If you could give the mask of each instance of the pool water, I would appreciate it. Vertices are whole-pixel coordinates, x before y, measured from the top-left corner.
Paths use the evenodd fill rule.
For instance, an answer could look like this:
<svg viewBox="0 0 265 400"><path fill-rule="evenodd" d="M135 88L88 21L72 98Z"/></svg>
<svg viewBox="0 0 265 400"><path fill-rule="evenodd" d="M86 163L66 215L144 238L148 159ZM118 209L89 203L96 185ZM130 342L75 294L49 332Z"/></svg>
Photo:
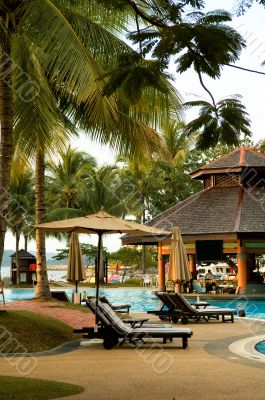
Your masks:
<svg viewBox="0 0 265 400"><path fill-rule="evenodd" d="M255 345L255 349L259 352L263 354L265 354L265 341L262 341L260 342Z"/></svg>
<svg viewBox="0 0 265 400"><path fill-rule="evenodd" d="M117 303L127 303L131 304L131 311L136 311L145 312L149 310L159 309L162 306L160 301L151 290L131 289L121 289L103 288L105 289L100 289L99 294L103 296L107 296L110 302ZM6 302L10 302L20 300L28 300L34 298L35 293L34 289L5 289L5 298ZM87 296L92 296L96 293L95 289L88 289L80 289L79 292L83 295L84 290L85 290ZM73 289L64 289L68 296L70 300L74 291Z"/></svg>
<svg viewBox="0 0 265 400"><path fill-rule="evenodd" d="M225 300L210 300L209 303L214 306L222 308L230 308L234 309L238 311L243 310L245 311L246 317L265 319L265 299L253 299L239 298L241 299Z"/></svg>
<svg viewBox="0 0 265 400"><path fill-rule="evenodd" d="M148 289L140 289L120 288L116 289L112 288L103 288L99 290L100 295L107 296L110 301L114 303L127 303L131 304L131 311L137 312L147 312L145 311L160 309L162 304L152 291ZM241 298L243 299L221 300L210 300L208 301L210 305L222 308L232 308L238 311L243 309L246 313L246 317L249 317L265 319L265 299L249 299ZM20 300L32 299L35 294L34 289L5 289L5 298L7 302L10 302ZM84 289L87 295L85 296L95 295L95 289L91 288L81 289L79 291L83 296ZM64 289L70 299L74 289Z"/></svg>

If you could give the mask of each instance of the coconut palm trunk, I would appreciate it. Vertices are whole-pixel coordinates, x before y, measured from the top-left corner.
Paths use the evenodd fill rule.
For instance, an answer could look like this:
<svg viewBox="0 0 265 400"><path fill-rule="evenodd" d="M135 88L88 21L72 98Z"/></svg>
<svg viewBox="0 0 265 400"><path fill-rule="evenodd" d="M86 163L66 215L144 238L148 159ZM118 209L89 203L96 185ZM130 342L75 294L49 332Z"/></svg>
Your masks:
<svg viewBox="0 0 265 400"><path fill-rule="evenodd" d="M16 284L18 284L20 283L19 266L19 245L20 237L19 228L16 224L15 231L16 247L16 269L17 271Z"/></svg>
<svg viewBox="0 0 265 400"><path fill-rule="evenodd" d="M24 235L24 248L26 252L28 249L28 236L26 235Z"/></svg>
<svg viewBox="0 0 265 400"><path fill-rule="evenodd" d="M36 247L37 277L37 285L35 291L35 297L40 298L47 300L51 298L51 295L48 281L46 260L45 241L45 233L37 229L36 232ZM41 150L40 146L37 146L36 152L36 156L35 197L36 220L36 224L39 224L45 222L45 207L44 184L45 162L44 154Z"/></svg>
<svg viewBox="0 0 265 400"><path fill-rule="evenodd" d="M0 266L1 266L4 249L4 243L7 224L8 196L10 186L10 182L11 160L13 152L12 134L13 130L13 105L12 72L11 50L10 39L7 34L3 41L0 59L0 118L1 124L0 147L0 188L1 192L0 205ZM0 268L0 278L1 276L1 267Z"/></svg>

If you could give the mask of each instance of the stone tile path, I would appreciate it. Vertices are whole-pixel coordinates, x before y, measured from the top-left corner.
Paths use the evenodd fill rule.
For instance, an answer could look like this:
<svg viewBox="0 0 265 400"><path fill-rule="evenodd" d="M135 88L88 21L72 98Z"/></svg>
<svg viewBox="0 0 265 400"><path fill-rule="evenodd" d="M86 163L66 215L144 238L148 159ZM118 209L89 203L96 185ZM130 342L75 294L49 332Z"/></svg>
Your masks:
<svg viewBox="0 0 265 400"><path fill-rule="evenodd" d="M78 310L68 309L65 307L61 306L59 302L55 302L53 301L49 302L45 301L27 300L22 300L20 301L6 303L6 306L1 305L0 310L24 310L42 314L55 318L62 321L70 326L74 328L79 328L91 326L94 326L95 318L93 314L84 312Z"/></svg>

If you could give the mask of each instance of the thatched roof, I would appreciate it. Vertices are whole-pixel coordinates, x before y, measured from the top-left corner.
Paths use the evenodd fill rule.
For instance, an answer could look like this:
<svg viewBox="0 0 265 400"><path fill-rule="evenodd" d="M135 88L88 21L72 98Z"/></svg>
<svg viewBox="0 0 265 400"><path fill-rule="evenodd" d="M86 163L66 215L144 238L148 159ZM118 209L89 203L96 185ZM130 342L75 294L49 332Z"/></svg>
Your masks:
<svg viewBox="0 0 265 400"><path fill-rule="evenodd" d="M241 147L217 159L212 162L201 167L194 171L190 174L193 178L197 178L203 175L207 174L211 174L223 172L242 172L246 168L258 168L265 169L265 154L260 153L253 149L246 147Z"/></svg>
<svg viewBox="0 0 265 400"><path fill-rule="evenodd" d="M20 249L18 253L20 259L36 259L36 256L35 256L28 252L23 249ZM10 257L12 258L16 258L16 253L17 252L13 253Z"/></svg>
<svg viewBox="0 0 265 400"><path fill-rule="evenodd" d="M150 226L169 231L178 226L183 237L195 237L199 240L205 238L207 235L213 238L218 234L220 238L226 235L232 235L236 238L241 234L263 234L265 238L265 178L263 180L264 172L258 168L265 168L265 155L259 153L253 150L246 148L240 148L207 165L200 168L197 172L207 171L207 174L212 174L214 169L220 174L220 169L231 168L247 168L249 167L255 171L259 169L258 179L251 185L243 187L240 181L233 182L228 188L227 184L218 186L211 186L168 209L147 223ZM156 243L159 241L170 241L170 237L143 235L128 237L127 235L122 238L123 244L152 243Z"/></svg>

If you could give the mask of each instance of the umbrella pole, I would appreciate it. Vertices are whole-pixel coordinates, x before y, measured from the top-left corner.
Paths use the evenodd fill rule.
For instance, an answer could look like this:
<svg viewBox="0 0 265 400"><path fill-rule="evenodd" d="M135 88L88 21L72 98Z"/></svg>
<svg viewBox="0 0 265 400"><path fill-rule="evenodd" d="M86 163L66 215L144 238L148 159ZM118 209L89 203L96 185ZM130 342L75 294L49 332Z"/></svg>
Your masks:
<svg viewBox="0 0 265 400"><path fill-rule="evenodd" d="M96 313L95 326L97 330L98 317L97 314L98 306L99 288L99 271L101 260L101 252L102 236L102 232L98 232L98 250L97 259L96 276Z"/></svg>
<svg viewBox="0 0 265 400"><path fill-rule="evenodd" d="M78 292L78 281L75 281L76 291L77 294Z"/></svg>

